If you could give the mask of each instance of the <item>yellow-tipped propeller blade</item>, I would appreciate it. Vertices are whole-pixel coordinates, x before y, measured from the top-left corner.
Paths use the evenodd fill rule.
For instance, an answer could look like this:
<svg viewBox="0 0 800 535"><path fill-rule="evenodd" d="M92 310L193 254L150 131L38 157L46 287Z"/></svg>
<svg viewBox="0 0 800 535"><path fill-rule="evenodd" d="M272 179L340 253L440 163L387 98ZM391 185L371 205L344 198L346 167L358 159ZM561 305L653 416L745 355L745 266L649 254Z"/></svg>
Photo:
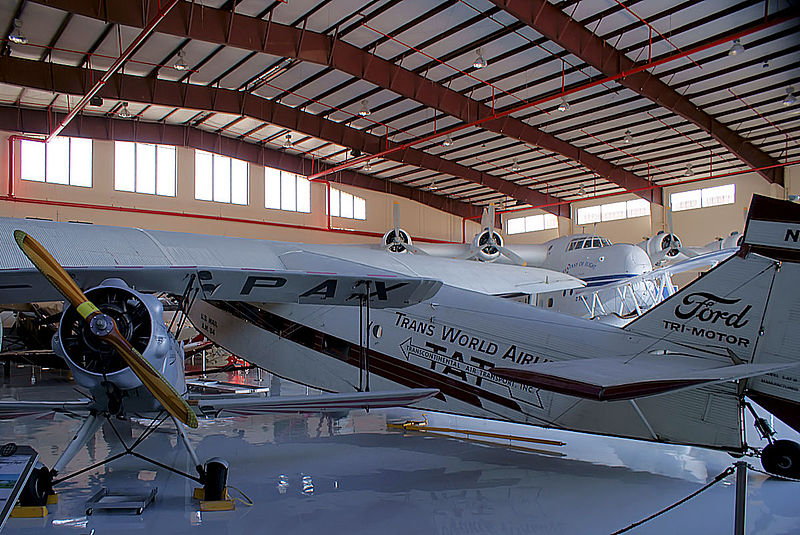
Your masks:
<svg viewBox="0 0 800 535"><path fill-rule="evenodd" d="M107 316L103 319L112 323L105 333L96 335L113 346L144 385L171 415L189 427L196 428L198 424L196 416L187 403L174 388L120 333L112 317ZM65 270L39 242L21 230L14 230L14 237L21 250L47 279L76 309L83 318L91 324L92 319L102 314L89 300Z"/></svg>

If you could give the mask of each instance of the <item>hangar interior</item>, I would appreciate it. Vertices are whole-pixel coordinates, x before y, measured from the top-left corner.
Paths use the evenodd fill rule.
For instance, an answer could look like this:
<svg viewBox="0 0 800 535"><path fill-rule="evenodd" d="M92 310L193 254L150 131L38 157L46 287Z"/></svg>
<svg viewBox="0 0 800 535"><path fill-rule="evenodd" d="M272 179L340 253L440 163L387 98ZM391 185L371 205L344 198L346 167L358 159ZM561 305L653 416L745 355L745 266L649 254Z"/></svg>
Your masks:
<svg viewBox="0 0 800 535"><path fill-rule="evenodd" d="M753 193L796 202L800 197L800 19L796 0L703 0L667 4L653 0L208 0L6 0L0 8L0 216L320 244L380 244L392 227L396 204L399 224L419 245L469 243L480 231L483 211L493 205L505 244L540 244L557 237L586 233L633 245L661 232L675 233L684 245L701 246L743 231ZM463 434L435 437L393 432L386 423L419 419L417 412L378 411L341 418L260 416L219 422L194 433L203 454L235 457L230 476L269 507L241 508L229 518L195 510L182 480L165 472L143 470L134 459L118 469L100 468L70 483L60 513L45 520L10 520L8 533L105 529L245 530L270 522L287 531L405 529L408 517L421 518L420 532L610 532L691 492L731 464L726 454L686 446L665 446L427 414L439 426L564 441L557 454L515 451L465 440ZM755 533L793 533L800 529L796 486L751 474L749 527ZM86 517L79 511L95 486L145 483L154 479L162 485L158 510L136 520ZM710 491L708 502L694 502L641 528L639 532L672 533L678 529L730 532L734 487L726 482ZM74 426L72 419L1 421L0 434L35 443L49 463ZM14 368L0 390L0 396L69 395L65 375L35 367ZM117 452L111 430L92 447L107 453ZM253 383L256 372L234 372L228 379ZM570 518L576 487L584 518ZM797 432L777 421L781 435L797 440ZM174 435L152 449L176 449ZM101 454L86 450L78 458L89 463ZM284 391L302 393L305 387L287 383ZM682 285L694 279L698 270L675 280ZM748 419L748 440L760 441ZM664 500L654 488L674 491ZM191 464L176 451L171 458Z"/></svg>

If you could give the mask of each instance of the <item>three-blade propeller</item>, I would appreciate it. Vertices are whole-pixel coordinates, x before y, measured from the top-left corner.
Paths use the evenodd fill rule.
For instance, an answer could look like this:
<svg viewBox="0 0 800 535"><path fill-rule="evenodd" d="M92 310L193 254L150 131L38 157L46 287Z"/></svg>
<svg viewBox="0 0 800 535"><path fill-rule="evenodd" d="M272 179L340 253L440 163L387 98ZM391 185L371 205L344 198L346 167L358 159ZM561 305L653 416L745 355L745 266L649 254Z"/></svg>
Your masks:
<svg viewBox="0 0 800 535"><path fill-rule="evenodd" d="M16 241L22 251L34 265L61 294L75 307L77 311L86 321L92 333L111 345L122 357L130 368L168 413L188 426L194 428L198 426L197 418L185 400L151 363L138 352L119 331L113 318L101 312L86 296L64 269L39 242L21 230L15 230L14 235Z"/></svg>

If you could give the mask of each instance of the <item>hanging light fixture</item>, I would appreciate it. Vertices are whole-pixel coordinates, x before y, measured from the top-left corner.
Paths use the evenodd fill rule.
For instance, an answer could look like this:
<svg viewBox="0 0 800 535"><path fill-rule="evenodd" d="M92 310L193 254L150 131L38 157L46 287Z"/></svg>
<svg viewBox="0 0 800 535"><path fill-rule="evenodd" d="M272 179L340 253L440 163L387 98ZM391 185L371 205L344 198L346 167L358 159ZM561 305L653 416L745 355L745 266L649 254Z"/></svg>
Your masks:
<svg viewBox="0 0 800 535"><path fill-rule="evenodd" d="M786 90L787 95L786 96L782 102L783 106L790 106L796 103L796 98L794 95L794 88L792 87L787 87Z"/></svg>
<svg viewBox="0 0 800 535"><path fill-rule="evenodd" d="M476 51L476 57L473 63L473 68L479 69L487 67L488 63L482 54L482 48L478 48Z"/></svg>
<svg viewBox="0 0 800 535"><path fill-rule="evenodd" d="M13 29L11 33L7 36L10 41L16 44L25 44L29 41L25 36L22 31L22 21L16 17L13 22Z"/></svg>
<svg viewBox="0 0 800 535"><path fill-rule="evenodd" d="M287 149L291 147L292 147L291 134L288 134L285 136L285 140L283 144L283 148Z"/></svg>
<svg viewBox="0 0 800 535"><path fill-rule="evenodd" d="M733 42L732 48L728 51L728 56L735 56L740 54L744 52L745 50L744 46L741 44L741 40L737 38Z"/></svg>
<svg viewBox="0 0 800 535"><path fill-rule="evenodd" d="M372 170L371 162L369 161L368 160L366 164L364 167L364 171L369 172L373 171Z"/></svg>
<svg viewBox="0 0 800 535"><path fill-rule="evenodd" d="M182 48L178 53L178 60L174 63L173 67L175 70L182 71L186 70L188 67L185 61L185 53Z"/></svg>
<svg viewBox="0 0 800 535"><path fill-rule="evenodd" d="M632 142L632 134L629 128L625 132L624 141L627 145L628 144Z"/></svg>
<svg viewBox="0 0 800 535"><path fill-rule="evenodd" d="M121 107L117 114L120 118L131 118L132 116L128 108L128 102L123 102Z"/></svg>
<svg viewBox="0 0 800 535"><path fill-rule="evenodd" d="M579 195L584 196L586 195L586 191L584 186L585 185L581 184L579 190Z"/></svg>
<svg viewBox="0 0 800 535"><path fill-rule="evenodd" d="M686 168L684 175L688 177L693 176L694 174L694 172L692 168L692 164L691 163L687 163Z"/></svg>
<svg viewBox="0 0 800 535"><path fill-rule="evenodd" d="M368 101L369 100L365 99L361 101L362 106L358 113L360 116L364 117L368 116L372 113L371 112L368 105Z"/></svg>
<svg viewBox="0 0 800 535"><path fill-rule="evenodd" d="M442 144L444 147L448 147L452 146L454 142L450 134L447 134Z"/></svg>
<svg viewBox="0 0 800 535"><path fill-rule="evenodd" d="M520 167L517 156L516 158L515 156L513 159L512 171L517 172L520 170Z"/></svg>
<svg viewBox="0 0 800 535"><path fill-rule="evenodd" d="M569 110L570 106L565 96L561 96L561 101L557 109L561 112L565 112Z"/></svg>

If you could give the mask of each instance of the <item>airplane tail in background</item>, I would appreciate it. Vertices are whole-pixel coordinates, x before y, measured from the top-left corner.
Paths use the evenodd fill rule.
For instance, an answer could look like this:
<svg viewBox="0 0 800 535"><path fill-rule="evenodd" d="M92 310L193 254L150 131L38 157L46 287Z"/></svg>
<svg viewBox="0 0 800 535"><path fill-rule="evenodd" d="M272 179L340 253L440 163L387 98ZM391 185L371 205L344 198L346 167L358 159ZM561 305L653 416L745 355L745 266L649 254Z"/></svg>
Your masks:
<svg viewBox="0 0 800 535"><path fill-rule="evenodd" d="M743 241L739 252L626 326L625 330L655 337L686 346L729 356L734 363L800 363L800 237L800 206L794 203L755 195L752 199ZM800 431L800 368L795 367L744 380L746 395L796 430Z"/></svg>

